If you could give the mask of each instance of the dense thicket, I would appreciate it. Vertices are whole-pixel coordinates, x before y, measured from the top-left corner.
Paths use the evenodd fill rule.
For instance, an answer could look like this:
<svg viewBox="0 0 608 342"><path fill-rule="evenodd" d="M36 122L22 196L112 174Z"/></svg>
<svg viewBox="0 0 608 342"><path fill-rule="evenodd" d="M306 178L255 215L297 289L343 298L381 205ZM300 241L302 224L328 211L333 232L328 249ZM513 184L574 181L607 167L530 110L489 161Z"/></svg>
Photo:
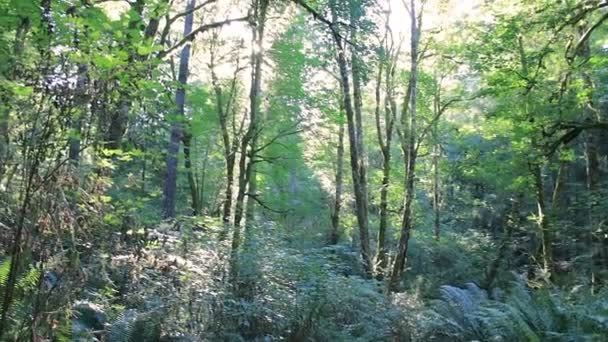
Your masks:
<svg viewBox="0 0 608 342"><path fill-rule="evenodd" d="M400 0L0 0L0 341L445 341L603 341L608 333L608 10L606 0Z"/></svg>

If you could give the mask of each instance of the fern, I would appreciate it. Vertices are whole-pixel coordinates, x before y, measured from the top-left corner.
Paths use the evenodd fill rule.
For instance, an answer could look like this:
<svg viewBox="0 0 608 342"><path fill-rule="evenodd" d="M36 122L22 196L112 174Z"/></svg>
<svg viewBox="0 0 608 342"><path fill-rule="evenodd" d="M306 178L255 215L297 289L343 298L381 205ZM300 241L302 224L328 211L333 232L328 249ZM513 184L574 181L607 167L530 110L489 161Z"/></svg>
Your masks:
<svg viewBox="0 0 608 342"><path fill-rule="evenodd" d="M122 342L130 342L136 325L138 315L135 310L127 310L120 315L118 317L112 324L109 331L108 336L109 341Z"/></svg>
<svg viewBox="0 0 608 342"><path fill-rule="evenodd" d="M6 258L0 265L0 288L5 286L5 285L8 280L9 275L11 266L11 258Z"/></svg>
<svg viewBox="0 0 608 342"><path fill-rule="evenodd" d="M483 321L478 313L478 309L488 300L487 293L474 284L468 283L465 288L461 288L445 285L440 288L441 299L434 302L434 308L431 314L437 320L431 320L432 329L442 335L467 339L484 339L485 335L483 331Z"/></svg>
<svg viewBox="0 0 608 342"><path fill-rule="evenodd" d="M462 341L475 340L533 341L553 340L558 341L593 341L600 340L601 333L608 329L608 319L604 318L608 310L608 301L595 298L588 303L571 304L567 299L567 295L556 289L541 291L533 293L526 288L523 279L514 282L507 296L501 300L490 300L485 292L474 284L467 284L465 288L441 286L441 298L434 302L433 308L425 315L428 319L427 336L429 340L448 336Z"/></svg>
<svg viewBox="0 0 608 342"><path fill-rule="evenodd" d="M24 292L26 291L35 290L38 285L38 283L41 273L39 269L33 266L32 266L27 273L22 276L19 280L17 284L17 288Z"/></svg>

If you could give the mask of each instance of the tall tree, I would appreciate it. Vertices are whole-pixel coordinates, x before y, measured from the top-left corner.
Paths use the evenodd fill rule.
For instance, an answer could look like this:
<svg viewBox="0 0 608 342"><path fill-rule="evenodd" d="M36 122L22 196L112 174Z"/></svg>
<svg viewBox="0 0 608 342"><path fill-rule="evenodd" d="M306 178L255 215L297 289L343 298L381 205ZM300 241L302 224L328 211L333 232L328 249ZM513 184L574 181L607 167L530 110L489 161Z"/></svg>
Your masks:
<svg viewBox="0 0 608 342"><path fill-rule="evenodd" d="M410 31L410 77L408 89L409 91L404 102L404 108L409 107L409 116L403 115L401 120L409 119L406 125L402 123L402 127L407 127L407 142L404 147L406 168L404 206L398 249L393 265L389 285L390 289L395 290L398 288L400 282L404 271L412 225L412 206L415 194L414 189L417 153L417 105L417 83L418 71L419 49L421 30L422 10L417 14L416 0L410 0L408 11L409 11L411 24Z"/></svg>
<svg viewBox="0 0 608 342"><path fill-rule="evenodd" d="M269 0L253 0L253 20L255 24L252 28L251 75L251 86L249 96L249 121L247 129L241 141L239 165L238 191L235 206L235 213L231 252L231 271L234 279L238 274L237 266L238 258L238 253L241 243L241 225L244 214L248 213L247 229L251 229L253 217L253 201L247 201L247 205L251 208L246 208L245 198L248 194L250 200L255 197L257 189L255 163L257 142L260 132L259 126L261 103L262 69L264 57L263 52L266 19L269 6Z"/></svg>
<svg viewBox="0 0 608 342"><path fill-rule="evenodd" d="M343 116L344 106L342 101L339 110L340 116L338 126L338 133L336 153L335 187L334 188L334 202L331 214L331 228L329 240L329 243L334 245L338 243L340 236L340 217L342 208L343 186L344 162L344 130Z"/></svg>
<svg viewBox="0 0 608 342"><path fill-rule="evenodd" d="M179 84L175 97L176 108L175 117L171 122L171 131L169 145L167 150L166 163L166 172L164 180L163 195L163 215L166 219L175 217L175 203L176 199L178 154L181 142L183 138L184 130L183 126L186 96L186 88L188 79L191 45L186 43L181 52L180 57L178 79ZM183 36L186 37L192 32L194 17L194 8L196 0L188 0L186 7L187 14L185 18Z"/></svg>
<svg viewBox="0 0 608 342"><path fill-rule="evenodd" d="M215 70L217 61L215 49L217 46L212 44L210 52L210 60L209 65L212 79L212 83L215 95L217 111L224 150L224 156L226 168L226 179L225 198L222 211L222 220L226 225L230 222L233 200L234 176L236 158L239 146L239 138L241 127L237 128L235 118L237 90L237 85L241 70L239 52L243 42L241 41L236 52L235 70L229 85L228 94L224 93L218 77ZM214 33L213 40L214 44L218 42L218 36Z"/></svg>
<svg viewBox="0 0 608 342"><path fill-rule="evenodd" d="M397 106L394 95L395 87L394 83L396 70L396 61L399 55L399 47L394 44L393 37L389 22L392 10L389 4L385 20L385 33L382 41L384 45L379 63L375 94L376 102L375 114L377 138L382 158L382 181L380 191L380 218L377 241L376 272L378 278L383 278L387 268L387 249L386 244L389 214L389 202L388 198L389 192L391 173L391 152L394 126L395 114L397 110ZM384 128L382 127L381 118L381 102L382 82L384 82L384 114L383 116ZM386 69L383 81L382 74L383 69Z"/></svg>

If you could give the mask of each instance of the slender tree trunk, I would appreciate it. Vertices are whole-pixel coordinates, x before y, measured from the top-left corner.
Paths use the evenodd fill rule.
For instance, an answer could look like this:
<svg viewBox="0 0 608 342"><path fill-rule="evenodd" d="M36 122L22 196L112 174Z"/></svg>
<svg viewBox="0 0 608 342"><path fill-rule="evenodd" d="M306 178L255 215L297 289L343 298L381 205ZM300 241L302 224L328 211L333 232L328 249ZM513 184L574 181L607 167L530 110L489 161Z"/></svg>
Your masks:
<svg viewBox="0 0 608 342"><path fill-rule="evenodd" d="M238 253L241 243L241 222L243 218L243 213L247 215L248 221L246 227L246 235L250 234L250 228L253 218L253 201L248 201L245 204L245 197L249 192L249 196L255 196L257 189L255 166L256 144L258 134L259 136L258 125L259 115L261 100L260 94L261 90L263 55L263 49L266 15L269 3L268 0L255 0L254 9L254 17L258 26L253 28L251 63L252 69L251 79L252 79L249 97L250 101L249 122L247 131L241 142L239 166L239 185L235 207L235 214L233 235L231 249L231 278L234 282L238 276ZM246 204L249 208L245 208Z"/></svg>
<svg viewBox="0 0 608 342"><path fill-rule="evenodd" d="M8 278L4 286L4 290L0 315L0 340L2 340L6 331L9 312L13 301L13 297L21 267L24 245L23 238L26 233L26 218L31 202L34 190L34 181L39 177L38 172L39 167L46 149L43 143L39 142L36 138L38 128L35 124L28 141L30 144L24 153L27 163L31 166L24 170L24 185L23 190L20 194L21 203L15 228L15 233L10 251L10 264ZM47 34L46 38L48 42L47 50L43 54L43 67L39 72L45 76L49 66L47 63L50 52L51 41L53 37L52 9L50 0L41 0L40 4L42 20L42 28ZM44 127L42 127L42 136L50 129L50 119L47 119ZM42 104L38 110L42 111Z"/></svg>
<svg viewBox="0 0 608 342"><path fill-rule="evenodd" d="M9 158L9 147L10 143L9 130L10 106L8 104L9 99L5 98L6 99L1 99L3 104L0 104L0 185L7 168L6 165Z"/></svg>
<svg viewBox="0 0 608 342"><path fill-rule="evenodd" d="M236 263L241 241L241 222L244 211L244 202L247 184L246 176L247 172L247 139L243 138L241 142L241 147L239 163L238 184L238 188L235 206L234 226L231 247L231 279L236 279L237 274Z"/></svg>
<svg viewBox="0 0 608 342"><path fill-rule="evenodd" d="M358 41L358 31L357 26L360 19L359 9L353 8L351 11L351 39L353 44L351 46L351 61L352 77L355 130L355 139L357 155L358 188L356 191L360 200L357 206L357 216L360 216L359 229L359 235L361 252L363 257L365 271L367 276L371 277L373 270L373 266L371 260L371 251L369 237L367 176L366 175L365 153L363 141L362 114L362 91L361 60L355 48Z"/></svg>
<svg viewBox="0 0 608 342"><path fill-rule="evenodd" d="M236 155L234 148L235 143L231 139L228 127L228 112L230 109L228 104L224 107L222 91L216 74L214 70L215 64L214 55L212 52L210 61L211 69L212 81L216 98L216 103L222 138L224 149L224 156L226 167L226 177L225 200L223 205L222 220L227 225L230 221L232 207L235 159ZM238 62L237 64L237 72L235 72L235 79L238 72ZM235 91L233 86L232 92Z"/></svg>
<svg viewBox="0 0 608 342"><path fill-rule="evenodd" d="M562 204L562 194L564 190L567 170L568 162L564 160L560 160L560 165L557 173L552 195L552 212L554 215L557 214Z"/></svg>
<svg viewBox="0 0 608 342"><path fill-rule="evenodd" d="M199 204L200 206L198 210L202 213L202 209L206 207L205 198L205 193L206 187L205 187L207 175L207 168L209 160L209 153L211 142L211 136L208 136L207 142L203 158L203 161L201 169L201 174L199 186Z"/></svg>
<svg viewBox="0 0 608 342"><path fill-rule="evenodd" d="M523 197L523 194L519 194L513 200L510 214L506 216L505 220L503 222L503 237L496 256L489 266L486 273L486 277L481 287L485 289L489 292L497 276L501 264L505 257L512 242L512 237L514 229L519 225L519 210L521 201Z"/></svg>
<svg viewBox="0 0 608 342"><path fill-rule="evenodd" d="M411 41L411 48L410 93L409 99L410 107L410 111L408 127L407 158L405 158L406 166L404 210L401 227L401 235L399 241L398 249L392 269L389 287L393 291L398 289L405 267L406 260L412 224L412 205L414 198L414 188L416 161L417 156L416 145L416 127L417 83L418 61L418 48L420 36L420 30L418 26L419 19L416 14L415 0L410 0Z"/></svg>
<svg viewBox="0 0 608 342"><path fill-rule="evenodd" d="M599 191L600 187L601 172L600 165L600 135L598 130L590 129L585 131L584 135L585 141L586 182L589 198L589 212L590 240L592 248L591 268L592 276L592 292L595 292L595 283L601 283L601 273L597 272L599 266L605 269L608 268L608 256L604 257L602 255L605 249L605 245L608 241L601 232L601 218L598 214L598 204L601 200ZM584 116L587 121L592 123L601 121L600 109L594 108L593 98L595 91L595 86L591 76L588 72L583 71L582 78L584 84L588 91L588 98L585 104L584 112ZM591 56L591 51L588 38L579 51L579 57L583 60L588 60ZM580 27L581 35L586 29L586 27ZM600 231L599 235L596 231Z"/></svg>
<svg viewBox="0 0 608 342"><path fill-rule="evenodd" d="M540 241L540 260L542 261L543 271L548 273L552 272L553 261L552 258L552 242L548 215L547 217L546 204L544 190L544 184L542 176L542 167L538 164L532 165L534 180L536 200L538 214L537 212Z"/></svg>
<svg viewBox="0 0 608 342"><path fill-rule="evenodd" d="M387 261L386 234L388 227L388 196L390 183L391 161L391 148L393 125L394 116L393 114L396 110L396 106L393 95L392 85L392 81L394 77L394 68L391 62L386 63L385 84L386 88L384 106L384 123L385 121L384 133L385 137L383 139L382 127L380 121L380 114L381 90L383 62L379 66L376 89L376 108L375 112L376 122L376 128L379 146L381 151L383 160L382 169L383 174L380 197L380 220L378 234L376 262L376 275L378 279L383 279L387 268Z"/></svg>
<svg viewBox="0 0 608 342"><path fill-rule="evenodd" d="M230 222L233 199L234 170L235 164L235 154L231 151L229 155L226 158L226 179L225 200L223 205L222 220L225 224Z"/></svg>
<svg viewBox="0 0 608 342"><path fill-rule="evenodd" d="M80 156L81 144L82 124L87 112L86 86L88 81L87 74L88 70L87 65L82 63L78 65L77 71L76 94L75 93L76 101L75 105L79 111L75 118L73 118L72 127L72 135L69 140L69 151L68 158L75 164L79 163Z"/></svg>
<svg viewBox="0 0 608 342"><path fill-rule="evenodd" d="M344 172L343 168L344 160L344 123L342 122L343 114L343 102L340 106L340 120L338 132L338 144L336 156L337 161L336 164L335 187L334 205L331 218L332 228L330 235L329 243L333 245L338 243L340 235L340 218L342 203L343 174Z"/></svg>
<svg viewBox="0 0 608 342"><path fill-rule="evenodd" d="M434 228L435 240L440 241L440 235L441 231L440 218L441 213L440 210L440 197L441 199L440 188L439 161L441 152L441 148L438 143L434 145L433 152L432 160L433 168L433 198L434 220Z"/></svg>
<svg viewBox="0 0 608 342"><path fill-rule="evenodd" d="M105 139L105 148L112 150L116 150L120 149L123 137L126 131L129 113L131 108L132 94L127 90L123 90L119 92L118 106L111 113L109 127ZM141 23L141 18L143 14L145 6L145 2L142 0L137 0L129 4L131 8L138 15L131 17L135 19L129 21L127 35L131 39L135 39L131 33L137 31L138 27ZM128 61L132 63L140 59L134 55L130 55Z"/></svg>
<svg viewBox="0 0 608 342"><path fill-rule="evenodd" d="M335 28L332 32L337 49L337 57L340 75L340 81L343 94L344 109L346 114L349 143L351 171L352 175L355 199L355 209L359 231L361 253L363 266L366 276L371 277L372 271L372 266L370 254L368 230L367 203L366 187L362 182L361 176L365 174L363 163L358 147L358 136L356 128L356 116L351 95L348 67L344 46L345 42ZM333 23L337 23L337 16L335 6L331 6Z"/></svg>
<svg viewBox="0 0 608 342"><path fill-rule="evenodd" d="M183 140L184 161L184 165L187 174L190 191L193 213L194 211L194 215L200 215L202 206L201 203L201 198L199 195L199 188L197 185L195 178L195 173L192 164L191 149L192 135L189 133L185 133Z"/></svg>
<svg viewBox="0 0 608 342"><path fill-rule="evenodd" d="M269 0L258 0L259 11L259 17L258 26L254 31L254 40L258 50L252 52L252 85L249 96L250 102L250 116L252 125L250 127L251 134L249 141L249 160L247 170L248 171L247 178L249 196L257 196L257 165L255 159L257 154L256 150L260 133L259 128L259 123L261 119L261 92L263 57L264 52L263 47L264 41L266 14L269 3ZM244 227L249 235L254 220L255 210L255 201L248 200L246 204L246 215L247 225Z"/></svg>
<svg viewBox="0 0 608 342"><path fill-rule="evenodd" d="M177 174L178 154L183 132L183 125L181 120L174 120L171 125L171 136L166 158L166 170L164 187L163 210L163 216L166 218L175 218L175 206L177 179ZM176 95L176 102L177 108L176 113L179 118L184 118L186 92L185 87L187 83L191 44L186 44L181 51L178 78L179 86ZM184 27L184 36L188 35L192 30L194 13L191 10L195 7L195 0L189 0L186 7L186 11L191 11L188 15L186 17Z"/></svg>

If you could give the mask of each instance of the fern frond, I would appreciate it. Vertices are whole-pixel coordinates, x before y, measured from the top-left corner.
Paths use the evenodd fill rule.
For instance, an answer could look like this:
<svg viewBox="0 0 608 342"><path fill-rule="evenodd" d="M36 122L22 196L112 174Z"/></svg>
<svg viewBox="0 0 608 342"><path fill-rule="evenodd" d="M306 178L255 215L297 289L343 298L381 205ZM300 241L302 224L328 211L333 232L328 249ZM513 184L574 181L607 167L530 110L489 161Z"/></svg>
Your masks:
<svg viewBox="0 0 608 342"><path fill-rule="evenodd" d="M9 257L4 260L0 265L0 287L4 287L6 283L8 280L9 275L11 266L11 258Z"/></svg>
<svg viewBox="0 0 608 342"><path fill-rule="evenodd" d="M109 341L122 342L130 342L132 336L135 329L138 313L134 310L127 310L119 315L117 319L113 322L110 328L108 336Z"/></svg>
<svg viewBox="0 0 608 342"><path fill-rule="evenodd" d="M31 290L35 289L38 285L38 283L41 273L39 269L33 266L32 266L27 273L20 278L16 287L23 291Z"/></svg>

